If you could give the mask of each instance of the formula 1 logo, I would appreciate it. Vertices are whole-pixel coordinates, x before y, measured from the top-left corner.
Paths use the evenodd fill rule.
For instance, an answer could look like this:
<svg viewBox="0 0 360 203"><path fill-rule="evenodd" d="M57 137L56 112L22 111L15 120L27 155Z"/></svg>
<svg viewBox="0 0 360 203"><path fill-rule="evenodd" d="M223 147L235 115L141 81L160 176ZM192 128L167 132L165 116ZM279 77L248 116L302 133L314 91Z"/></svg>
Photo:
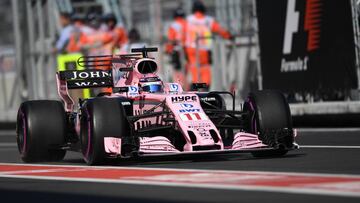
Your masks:
<svg viewBox="0 0 360 203"><path fill-rule="evenodd" d="M287 0L287 8L285 24L283 47L282 51L284 56L287 55L292 55L292 60L286 60L286 57L283 57L281 61L281 72L286 72L307 71L309 58L307 55L300 55L295 58L292 52L293 47L294 35L300 31L304 31L308 33L307 38L306 51L311 52L316 50L320 48L320 40L321 28L320 30L322 11L322 0L303 0L306 4L305 8L304 23L304 29L299 30L299 26L300 18L300 12L296 10L296 5L299 0Z"/></svg>
<svg viewBox="0 0 360 203"><path fill-rule="evenodd" d="M173 92L178 92L179 88L178 84L170 84L170 91Z"/></svg>
<svg viewBox="0 0 360 203"><path fill-rule="evenodd" d="M306 0L305 16L304 23L304 30L308 32L307 47L307 51L314 51L320 47L320 37L321 31L320 26L321 20L322 4L321 0ZM297 0L288 0L284 36L283 50L283 54L290 54L292 49L293 44L293 40L294 34L299 31L299 17L300 15L298 11L296 11L296 4Z"/></svg>
<svg viewBox="0 0 360 203"><path fill-rule="evenodd" d="M293 34L297 32L298 32L299 22L299 13L300 12L296 11L295 12L296 0L288 0L287 9L286 22L285 27L285 31L283 47L283 54L290 54L291 52L293 38Z"/></svg>
<svg viewBox="0 0 360 203"><path fill-rule="evenodd" d="M305 14L305 18L304 29L308 32L307 51L313 51L319 48L320 48L320 41L321 27L322 7L322 0L307 0L307 2Z"/></svg>

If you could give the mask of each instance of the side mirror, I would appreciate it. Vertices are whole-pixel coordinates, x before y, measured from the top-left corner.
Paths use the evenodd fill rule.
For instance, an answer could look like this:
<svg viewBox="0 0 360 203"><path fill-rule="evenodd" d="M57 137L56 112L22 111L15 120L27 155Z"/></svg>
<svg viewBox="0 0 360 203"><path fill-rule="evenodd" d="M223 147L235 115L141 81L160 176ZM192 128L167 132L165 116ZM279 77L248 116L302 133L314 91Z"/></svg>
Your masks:
<svg viewBox="0 0 360 203"><path fill-rule="evenodd" d="M113 92L116 93L122 93L130 91L129 90L129 88L127 87L115 87L117 88L113 88Z"/></svg>
<svg viewBox="0 0 360 203"><path fill-rule="evenodd" d="M193 83L191 87L191 90L197 90L203 88L209 88L209 86L205 83Z"/></svg>
<svg viewBox="0 0 360 203"><path fill-rule="evenodd" d="M122 72L129 72L133 71L133 68L131 67L128 67L124 68L120 68L119 70Z"/></svg>

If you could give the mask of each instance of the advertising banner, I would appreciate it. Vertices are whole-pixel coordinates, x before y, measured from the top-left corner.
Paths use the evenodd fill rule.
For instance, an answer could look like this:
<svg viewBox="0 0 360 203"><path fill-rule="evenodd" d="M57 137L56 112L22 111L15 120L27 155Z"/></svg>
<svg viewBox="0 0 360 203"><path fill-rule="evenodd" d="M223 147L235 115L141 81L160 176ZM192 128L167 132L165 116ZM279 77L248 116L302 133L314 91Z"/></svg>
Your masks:
<svg viewBox="0 0 360 203"><path fill-rule="evenodd" d="M346 89L357 88L357 77L355 47L351 4L351 0L278 0L274 1L264 0L257 0L256 5L258 21L262 73L263 77L263 85L264 89L279 89L285 91L305 91L323 89Z"/></svg>

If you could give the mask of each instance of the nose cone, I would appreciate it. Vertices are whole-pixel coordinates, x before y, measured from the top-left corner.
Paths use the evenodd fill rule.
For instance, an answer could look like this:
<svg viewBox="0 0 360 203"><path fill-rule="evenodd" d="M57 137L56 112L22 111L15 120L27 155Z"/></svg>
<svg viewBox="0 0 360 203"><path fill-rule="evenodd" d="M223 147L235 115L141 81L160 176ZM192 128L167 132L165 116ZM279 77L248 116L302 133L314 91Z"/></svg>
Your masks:
<svg viewBox="0 0 360 203"><path fill-rule="evenodd" d="M207 130L203 128L200 128L196 129L194 133L195 133L197 139L197 143L196 144L203 146L205 146L214 145L215 143L213 139L210 134L209 130Z"/></svg>

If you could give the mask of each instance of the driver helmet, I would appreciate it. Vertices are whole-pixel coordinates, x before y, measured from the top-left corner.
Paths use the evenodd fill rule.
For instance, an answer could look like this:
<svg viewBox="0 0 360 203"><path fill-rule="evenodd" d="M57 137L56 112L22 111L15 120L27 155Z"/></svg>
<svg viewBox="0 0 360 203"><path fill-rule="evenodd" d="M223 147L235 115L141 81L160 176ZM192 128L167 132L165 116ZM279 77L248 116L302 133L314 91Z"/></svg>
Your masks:
<svg viewBox="0 0 360 203"><path fill-rule="evenodd" d="M148 77L144 78L141 78L139 81L140 90L144 92L152 93L156 93L163 92L163 84L159 77Z"/></svg>

